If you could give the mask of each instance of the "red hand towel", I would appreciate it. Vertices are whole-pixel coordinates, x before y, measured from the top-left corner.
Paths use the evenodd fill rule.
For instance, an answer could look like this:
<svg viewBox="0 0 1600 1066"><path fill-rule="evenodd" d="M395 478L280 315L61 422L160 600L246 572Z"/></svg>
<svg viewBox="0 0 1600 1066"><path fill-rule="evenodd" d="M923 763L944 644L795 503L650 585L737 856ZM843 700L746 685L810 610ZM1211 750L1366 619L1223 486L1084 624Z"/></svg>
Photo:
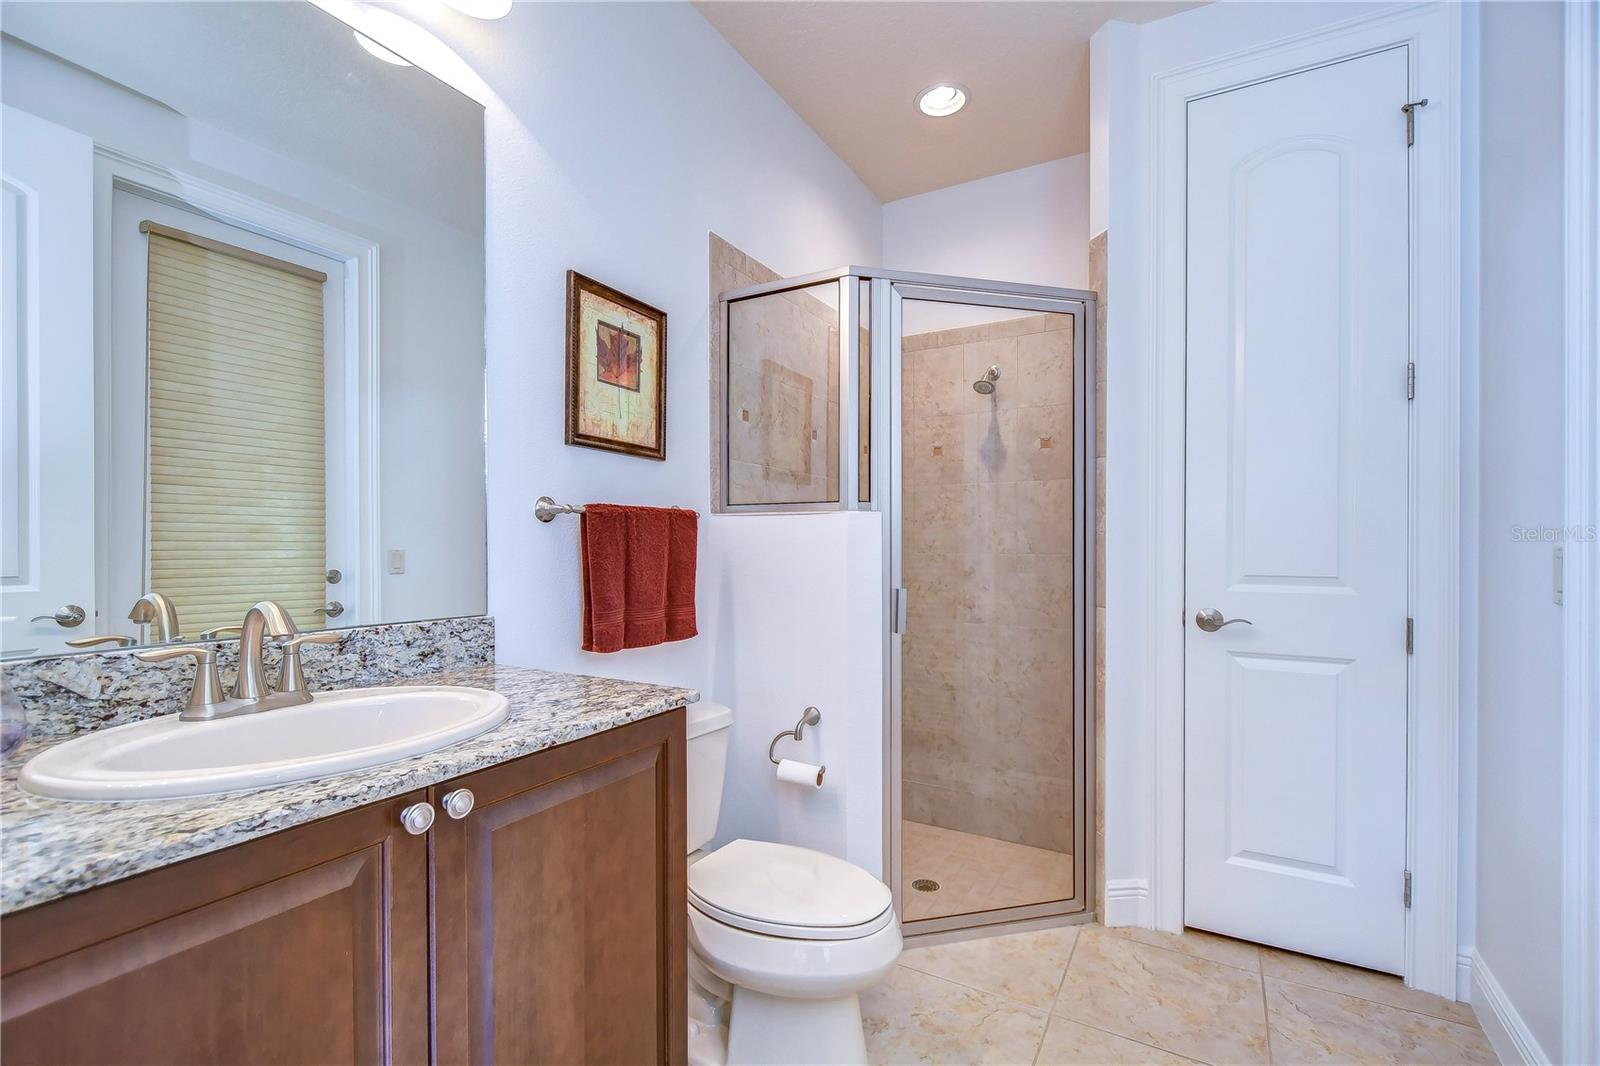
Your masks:
<svg viewBox="0 0 1600 1066"><path fill-rule="evenodd" d="M584 599L582 646L585 651L612 652L690 638L696 635L695 598L697 547L697 513L686 509L625 506L587 503L580 519Z"/></svg>

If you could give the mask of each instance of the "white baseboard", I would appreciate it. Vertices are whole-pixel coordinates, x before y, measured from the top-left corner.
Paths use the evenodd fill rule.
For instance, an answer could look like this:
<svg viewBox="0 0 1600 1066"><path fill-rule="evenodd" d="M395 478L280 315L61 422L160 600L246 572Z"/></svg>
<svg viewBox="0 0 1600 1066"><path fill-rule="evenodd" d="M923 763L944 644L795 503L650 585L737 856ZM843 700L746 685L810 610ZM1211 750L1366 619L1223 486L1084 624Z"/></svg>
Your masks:
<svg viewBox="0 0 1600 1066"><path fill-rule="evenodd" d="M1551 1062L1479 954L1474 950L1471 956L1472 990L1470 1000L1484 1032L1501 1063L1534 1065Z"/></svg>
<svg viewBox="0 0 1600 1066"><path fill-rule="evenodd" d="M1106 880L1102 921L1107 926L1136 926L1150 928L1154 926L1149 885L1145 879Z"/></svg>
<svg viewBox="0 0 1600 1066"><path fill-rule="evenodd" d="M1457 972L1455 998L1461 1002L1469 1003L1473 1002L1472 991L1472 961L1473 955L1471 949L1458 951L1456 966Z"/></svg>

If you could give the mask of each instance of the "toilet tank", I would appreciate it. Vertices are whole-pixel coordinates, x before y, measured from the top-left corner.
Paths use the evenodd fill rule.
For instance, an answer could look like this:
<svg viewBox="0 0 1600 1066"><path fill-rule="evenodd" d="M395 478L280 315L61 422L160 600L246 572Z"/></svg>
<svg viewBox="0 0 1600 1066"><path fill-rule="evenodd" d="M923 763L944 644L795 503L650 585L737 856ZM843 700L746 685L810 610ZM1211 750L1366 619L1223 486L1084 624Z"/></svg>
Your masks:
<svg viewBox="0 0 1600 1066"><path fill-rule="evenodd" d="M708 843L715 835L721 803L732 711L725 705L703 700L686 706L686 736L687 850L690 855Z"/></svg>

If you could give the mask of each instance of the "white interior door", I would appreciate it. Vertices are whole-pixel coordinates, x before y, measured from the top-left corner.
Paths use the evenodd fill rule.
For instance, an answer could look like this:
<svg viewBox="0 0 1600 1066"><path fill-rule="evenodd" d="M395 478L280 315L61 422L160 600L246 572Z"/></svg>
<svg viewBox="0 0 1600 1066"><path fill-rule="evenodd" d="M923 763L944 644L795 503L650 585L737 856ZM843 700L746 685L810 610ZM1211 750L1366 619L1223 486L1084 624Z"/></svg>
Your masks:
<svg viewBox="0 0 1600 1066"><path fill-rule="evenodd" d="M109 606L102 628L140 637L141 627L125 619L128 606L152 587L149 566L147 439L149 242L140 225L147 220L231 246L324 272L324 461L327 568L340 570L340 582L325 587L326 600L340 604L339 616L294 614L303 629L365 624L361 612L364 596L360 542L360 468L357 361L348 353L344 264L336 259L242 227L120 184L113 192L111 217L110 294L111 349L108 364L107 424L100 429L112 442L104 492L108 510L101 524L106 565L101 584L102 598ZM198 635L188 619L179 613L187 637ZM260 588L260 595L274 594L269 584Z"/></svg>
<svg viewBox="0 0 1600 1066"><path fill-rule="evenodd" d="M1193 101L1188 111L1185 912L1188 925L1390 972L1403 969L1407 714L1409 246L1408 242L1407 51L1396 48ZM1216 611L1230 623L1210 632L1197 622L1200 611Z"/></svg>
<svg viewBox="0 0 1600 1066"><path fill-rule="evenodd" d="M0 646L10 653L63 651L65 639L95 631L95 528L93 322L93 146L89 138L6 105L0 118L3 296L0 301L3 366L0 388L0 584L2 592Z"/></svg>

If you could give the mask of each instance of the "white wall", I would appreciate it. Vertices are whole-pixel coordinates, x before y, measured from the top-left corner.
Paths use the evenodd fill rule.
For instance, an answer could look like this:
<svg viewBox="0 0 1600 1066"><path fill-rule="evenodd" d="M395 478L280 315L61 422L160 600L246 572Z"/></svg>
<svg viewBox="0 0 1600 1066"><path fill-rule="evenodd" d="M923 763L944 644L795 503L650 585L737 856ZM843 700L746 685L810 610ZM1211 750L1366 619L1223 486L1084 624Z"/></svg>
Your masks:
<svg viewBox="0 0 1600 1066"><path fill-rule="evenodd" d="M1561 1054L1562 880L1562 610L1553 601L1552 555L1558 541L1517 535L1519 527L1557 529L1563 522L1563 376L1562 175L1563 9L1560 3L1484 3L1481 10L1480 331L1480 476L1477 770L1477 954L1546 1056Z"/></svg>
<svg viewBox="0 0 1600 1066"><path fill-rule="evenodd" d="M486 107L488 247L489 598L501 662L694 686L736 711L720 840L737 833L830 846L876 870L881 862L881 675L852 662L858 650L881 643L877 515L709 518L709 231L715 232L782 273L879 259L882 220L878 201L701 16L686 4L523 4L501 21L480 24L444 11L429 26L474 69ZM702 511L697 639L606 656L579 651L580 600L576 520L563 518L546 527L532 520L531 502L542 493L563 500L690 506ZM562 445L564 277L570 267L668 311L668 460L659 463ZM792 727L807 703L821 707L825 720L800 749L829 764L826 788L810 796L775 785L765 751L774 732ZM847 576L875 575L867 590Z"/></svg>
<svg viewBox="0 0 1600 1066"><path fill-rule="evenodd" d="M1073 288L1088 287L1088 154L1080 154L894 201L883 205L883 266L895 269Z"/></svg>

